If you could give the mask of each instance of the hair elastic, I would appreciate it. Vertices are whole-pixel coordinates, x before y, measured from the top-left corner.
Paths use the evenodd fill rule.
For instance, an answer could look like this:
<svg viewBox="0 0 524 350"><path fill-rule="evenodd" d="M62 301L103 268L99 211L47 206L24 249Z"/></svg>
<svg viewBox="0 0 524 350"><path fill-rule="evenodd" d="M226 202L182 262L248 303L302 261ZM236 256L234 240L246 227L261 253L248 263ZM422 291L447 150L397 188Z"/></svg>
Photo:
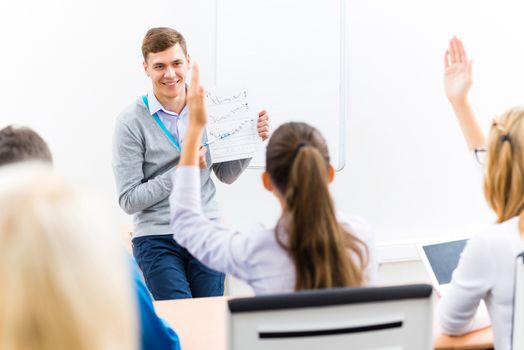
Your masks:
<svg viewBox="0 0 524 350"><path fill-rule="evenodd" d="M294 159L295 158L302 147L306 146L306 143L305 142L301 142L299 143L298 143L293 153L293 154L292 158Z"/></svg>
<svg viewBox="0 0 524 350"><path fill-rule="evenodd" d="M508 134L503 134L505 135L501 135L499 138L499 139L501 142L508 141L509 143L510 139Z"/></svg>

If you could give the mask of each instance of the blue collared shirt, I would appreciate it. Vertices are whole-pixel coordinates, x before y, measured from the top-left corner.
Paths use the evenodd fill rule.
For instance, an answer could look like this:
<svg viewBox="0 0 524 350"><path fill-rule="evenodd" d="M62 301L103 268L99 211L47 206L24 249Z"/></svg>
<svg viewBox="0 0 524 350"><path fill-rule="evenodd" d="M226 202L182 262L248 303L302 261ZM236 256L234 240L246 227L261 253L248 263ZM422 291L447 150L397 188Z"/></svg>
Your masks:
<svg viewBox="0 0 524 350"><path fill-rule="evenodd" d="M153 92L149 92L147 96L148 98L149 110L152 116L157 112L159 117L164 124L168 130L178 143L182 146L183 142L183 138L185 134L187 128L188 120L188 108L186 104L182 110L179 114L166 110L161 104L156 97Z"/></svg>

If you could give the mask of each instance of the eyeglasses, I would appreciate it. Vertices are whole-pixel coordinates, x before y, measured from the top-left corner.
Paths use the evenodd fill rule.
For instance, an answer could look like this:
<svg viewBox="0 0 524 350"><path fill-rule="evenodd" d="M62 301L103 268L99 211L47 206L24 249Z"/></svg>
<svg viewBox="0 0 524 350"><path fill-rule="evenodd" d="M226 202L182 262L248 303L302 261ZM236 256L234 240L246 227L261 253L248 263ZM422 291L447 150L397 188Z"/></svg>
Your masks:
<svg viewBox="0 0 524 350"><path fill-rule="evenodd" d="M486 162L486 158L487 150L484 148L476 148L474 151L476 160L480 165L484 166Z"/></svg>

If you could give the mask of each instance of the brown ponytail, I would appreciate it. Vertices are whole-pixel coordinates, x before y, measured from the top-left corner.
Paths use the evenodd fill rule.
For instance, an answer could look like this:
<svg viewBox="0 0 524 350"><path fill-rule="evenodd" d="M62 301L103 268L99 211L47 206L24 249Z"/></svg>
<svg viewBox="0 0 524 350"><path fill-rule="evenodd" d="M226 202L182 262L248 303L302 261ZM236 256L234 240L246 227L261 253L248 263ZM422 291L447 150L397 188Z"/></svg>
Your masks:
<svg viewBox="0 0 524 350"><path fill-rule="evenodd" d="M268 145L266 156L266 167L271 180L285 199L284 215L281 222L287 233L287 242L282 242L281 237L277 234L278 241L289 253L295 265L296 277L295 290L349 286L360 286L363 281L363 269L367 263L364 257L365 244L337 222L334 205L329 190L329 156L325 140L316 129L304 123L287 123L279 127L274 133Z"/></svg>

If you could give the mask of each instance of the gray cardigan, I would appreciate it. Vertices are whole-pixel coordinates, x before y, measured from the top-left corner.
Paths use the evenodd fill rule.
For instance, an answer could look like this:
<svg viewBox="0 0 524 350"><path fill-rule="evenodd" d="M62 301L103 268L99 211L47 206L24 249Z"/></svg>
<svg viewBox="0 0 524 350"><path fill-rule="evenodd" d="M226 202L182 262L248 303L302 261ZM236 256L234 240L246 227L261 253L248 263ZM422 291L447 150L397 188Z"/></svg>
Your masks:
<svg viewBox="0 0 524 350"><path fill-rule="evenodd" d="M171 178L171 173L179 162L180 154L155 121L140 98L130 105L117 117L113 141L113 149L112 164L120 207L127 213L133 215L134 228L133 237L156 235L171 234L169 204L168 198L173 186ZM208 168L200 170L201 195L202 207L205 216L211 219L219 218L219 209L215 197L216 187L210 177L212 169L220 181L230 184L236 180L249 164L250 159L245 159L220 163L211 164L209 151L207 157ZM202 143L208 138L204 132Z"/></svg>

